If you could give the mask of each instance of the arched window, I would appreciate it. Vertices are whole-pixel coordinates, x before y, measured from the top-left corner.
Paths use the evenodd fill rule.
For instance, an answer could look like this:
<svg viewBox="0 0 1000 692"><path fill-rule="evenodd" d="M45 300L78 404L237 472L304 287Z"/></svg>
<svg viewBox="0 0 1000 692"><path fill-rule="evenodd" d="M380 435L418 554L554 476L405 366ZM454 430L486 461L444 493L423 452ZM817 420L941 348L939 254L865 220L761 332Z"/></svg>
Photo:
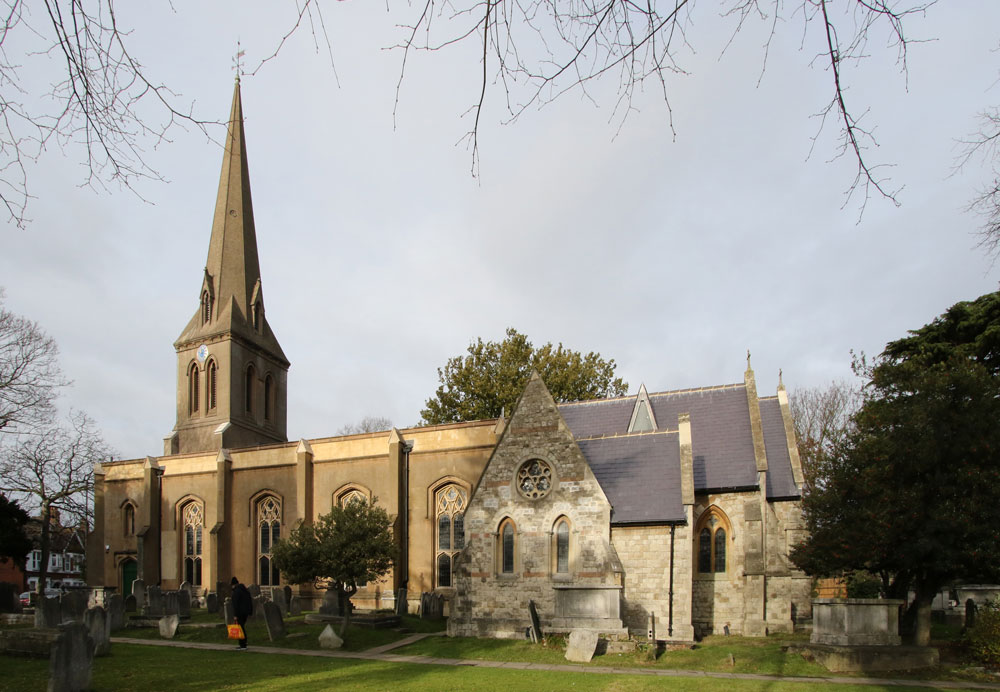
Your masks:
<svg viewBox="0 0 1000 692"><path fill-rule="evenodd" d="M258 546L258 556L257 560L258 584L262 586L274 586L279 585L279 573L274 563L271 551L274 544L280 537L281 511L280 501L275 496L266 496L257 504Z"/></svg>
<svg viewBox="0 0 1000 692"><path fill-rule="evenodd" d="M464 515L467 503L466 491L456 485L448 485L437 491L435 496L436 530L435 570L437 587L453 587L454 559L465 546Z"/></svg>
<svg viewBox="0 0 1000 692"><path fill-rule="evenodd" d="M136 508L134 504L128 501L123 507L123 536L135 536L135 520Z"/></svg>
<svg viewBox="0 0 1000 692"><path fill-rule="evenodd" d="M203 511L202 506L197 502L192 501L185 505L182 512L184 531L184 572L185 580L193 586L202 586L202 563Z"/></svg>
<svg viewBox="0 0 1000 692"><path fill-rule="evenodd" d="M358 502L356 503L366 504L368 501L368 497L358 489L352 489L341 494L338 498L338 506L345 507L352 503Z"/></svg>
<svg viewBox="0 0 1000 692"><path fill-rule="evenodd" d="M247 367L245 374L245 412L248 414L253 414L254 410L255 387L256 381L256 375L254 366L252 364Z"/></svg>
<svg viewBox="0 0 1000 692"><path fill-rule="evenodd" d="M264 419L271 422L273 415L274 404L273 399L274 391L273 378L269 372L265 377L264 384Z"/></svg>
<svg viewBox="0 0 1000 692"><path fill-rule="evenodd" d="M570 525L569 520L565 517L561 517L555 522L553 533L553 542L554 572L558 574L568 574L570 571Z"/></svg>
<svg viewBox="0 0 1000 692"><path fill-rule="evenodd" d="M192 363L189 368L188 374L189 382L189 412L192 416L197 413L199 409L199 371L196 363Z"/></svg>
<svg viewBox="0 0 1000 692"><path fill-rule="evenodd" d="M697 568L699 573L707 574L712 573L725 573L727 568L727 538L731 538L729 521L723 512L716 507L712 507L703 514L699 520L696 531L697 541Z"/></svg>
<svg viewBox="0 0 1000 692"><path fill-rule="evenodd" d="M207 375L207 389L208 403L207 407L210 411L217 407L217 365L214 360L210 360L206 369Z"/></svg>
<svg viewBox="0 0 1000 692"><path fill-rule="evenodd" d="M260 332L262 327L262 323L263 309L261 300L257 300L254 304L252 310L252 316L253 326L256 331Z"/></svg>
<svg viewBox="0 0 1000 692"><path fill-rule="evenodd" d="M499 572L502 574L514 574L516 565L516 527L512 519L508 518L502 521L499 527L498 533L497 556L497 563L500 567Z"/></svg>
<svg viewBox="0 0 1000 692"><path fill-rule="evenodd" d="M202 292L201 308L203 324L208 323L212 317L212 303L211 296L208 290Z"/></svg>

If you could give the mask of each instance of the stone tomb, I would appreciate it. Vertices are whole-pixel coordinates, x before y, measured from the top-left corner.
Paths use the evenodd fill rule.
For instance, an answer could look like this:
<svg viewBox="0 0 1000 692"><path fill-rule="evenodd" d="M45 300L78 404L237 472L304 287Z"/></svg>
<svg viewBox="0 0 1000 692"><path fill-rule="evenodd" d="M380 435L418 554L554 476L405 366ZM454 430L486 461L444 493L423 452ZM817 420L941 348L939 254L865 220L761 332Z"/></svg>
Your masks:
<svg viewBox="0 0 1000 692"><path fill-rule="evenodd" d="M810 643L844 646L897 646L901 644L899 633L899 608L905 601L892 599L814 599L813 604L813 627Z"/></svg>
<svg viewBox="0 0 1000 692"><path fill-rule="evenodd" d="M269 601L263 603L263 614L270 641L275 641L285 637L287 633L285 627L281 610L275 603Z"/></svg>
<svg viewBox="0 0 1000 692"><path fill-rule="evenodd" d="M94 643L89 633L88 627L82 623L72 622L61 626L59 634L51 649L50 660L50 677L48 688L49 692L75 692L90 688L94 650Z"/></svg>

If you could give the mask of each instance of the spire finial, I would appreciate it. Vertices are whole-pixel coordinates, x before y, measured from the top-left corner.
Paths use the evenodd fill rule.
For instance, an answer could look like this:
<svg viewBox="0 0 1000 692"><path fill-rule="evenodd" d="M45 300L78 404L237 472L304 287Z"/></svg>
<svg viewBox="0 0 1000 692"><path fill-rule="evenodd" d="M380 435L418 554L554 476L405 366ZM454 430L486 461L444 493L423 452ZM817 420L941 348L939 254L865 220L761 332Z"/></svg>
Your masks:
<svg viewBox="0 0 1000 692"><path fill-rule="evenodd" d="M236 73L236 82L239 83L244 70L244 63L243 58L245 54L245 51L241 49L241 44L238 38L237 45L237 51L233 60L233 68Z"/></svg>
<svg viewBox="0 0 1000 692"><path fill-rule="evenodd" d="M779 387L783 387L783 371L780 367L779 370Z"/></svg>
<svg viewBox="0 0 1000 692"><path fill-rule="evenodd" d="M749 349L747 349L747 370L751 369L751 353Z"/></svg>

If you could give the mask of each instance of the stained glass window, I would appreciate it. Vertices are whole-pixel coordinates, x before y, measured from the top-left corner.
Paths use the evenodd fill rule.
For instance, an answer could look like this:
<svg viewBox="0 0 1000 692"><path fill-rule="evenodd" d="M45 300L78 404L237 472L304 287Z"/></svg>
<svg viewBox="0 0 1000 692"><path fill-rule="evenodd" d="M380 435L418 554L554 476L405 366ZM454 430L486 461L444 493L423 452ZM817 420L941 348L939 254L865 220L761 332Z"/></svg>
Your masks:
<svg viewBox="0 0 1000 692"><path fill-rule="evenodd" d="M280 539L280 526L281 508L279 500L272 496L267 496L258 503L257 512L259 532L258 553L258 569L259 585L264 586L274 586L279 585L280 581L278 570L274 564L271 552L274 543Z"/></svg>
<svg viewBox="0 0 1000 692"><path fill-rule="evenodd" d="M464 526L464 512L467 502L467 495L465 490L455 485L448 485L436 492L435 499L435 507L437 518L436 530L437 534L436 547L436 587L453 587L452 575L454 568L454 560L465 545Z"/></svg>

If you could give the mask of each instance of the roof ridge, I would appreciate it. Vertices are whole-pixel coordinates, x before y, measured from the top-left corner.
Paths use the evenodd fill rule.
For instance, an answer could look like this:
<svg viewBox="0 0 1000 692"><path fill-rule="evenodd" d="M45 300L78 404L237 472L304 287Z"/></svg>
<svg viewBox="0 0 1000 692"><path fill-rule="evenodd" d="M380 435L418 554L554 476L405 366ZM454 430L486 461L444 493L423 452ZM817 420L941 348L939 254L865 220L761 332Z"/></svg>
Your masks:
<svg viewBox="0 0 1000 692"><path fill-rule="evenodd" d="M745 388L745 382L735 383L698 387L683 389L662 391L648 394L648 397L665 396L706 391L713 391L727 389Z"/></svg>
<svg viewBox="0 0 1000 692"><path fill-rule="evenodd" d="M642 437L642 436L678 434L680 432L676 429L667 429L663 430L647 431L641 432L605 434L575 438L576 442L608 439L620 439Z"/></svg>

